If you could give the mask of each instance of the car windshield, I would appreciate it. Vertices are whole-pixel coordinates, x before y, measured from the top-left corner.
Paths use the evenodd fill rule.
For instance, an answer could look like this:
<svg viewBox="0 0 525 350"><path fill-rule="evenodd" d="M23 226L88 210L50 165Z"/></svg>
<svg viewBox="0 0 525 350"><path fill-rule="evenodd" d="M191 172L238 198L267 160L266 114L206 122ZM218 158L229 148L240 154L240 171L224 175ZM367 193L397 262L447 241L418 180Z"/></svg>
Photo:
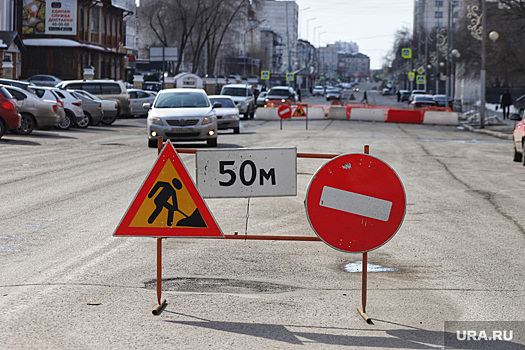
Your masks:
<svg viewBox="0 0 525 350"><path fill-rule="evenodd" d="M268 94L268 96L275 96L279 97L288 98L289 96L289 90L287 89L271 89Z"/></svg>
<svg viewBox="0 0 525 350"><path fill-rule="evenodd" d="M236 106L230 98L216 98L214 97L209 99L212 104L216 103L220 103L222 106L222 108L233 108Z"/></svg>
<svg viewBox="0 0 525 350"><path fill-rule="evenodd" d="M157 98L155 104L155 108L204 108L210 106L208 100L205 95L199 92L166 92L160 94Z"/></svg>
<svg viewBox="0 0 525 350"><path fill-rule="evenodd" d="M236 96L248 96L247 89L242 87L225 87L221 94L223 95Z"/></svg>

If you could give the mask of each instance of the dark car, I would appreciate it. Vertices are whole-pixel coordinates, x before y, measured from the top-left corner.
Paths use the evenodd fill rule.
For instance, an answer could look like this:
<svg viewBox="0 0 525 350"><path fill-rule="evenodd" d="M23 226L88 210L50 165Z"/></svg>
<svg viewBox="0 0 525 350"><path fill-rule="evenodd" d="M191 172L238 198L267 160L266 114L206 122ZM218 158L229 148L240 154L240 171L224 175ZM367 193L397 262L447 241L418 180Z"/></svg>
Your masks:
<svg viewBox="0 0 525 350"><path fill-rule="evenodd" d="M283 86L277 86L273 87L269 90L265 100L266 103L270 102L285 103L295 103L299 100L296 93L291 87Z"/></svg>
<svg viewBox="0 0 525 350"><path fill-rule="evenodd" d="M411 94L409 90L399 90L400 96L400 100L401 102L408 101L409 99Z"/></svg>
<svg viewBox="0 0 525 350"><path fill-rule="evenodd" d="M446 101L447 99L446 95L440 94L438 94L433 96L434 101L436 102L436 106L441 107L448 107L452 107L452 100L449 98L448 106L447 105Z"/></svg>
<svg viewBox="0 0 525 350"><path fill-rule="evenodd" d="M21 125L21 116L18 112L18 105L16 101L13 97L7 90L4 86L0 86L0 138L9 130L13 130L19 128Z"/></svg>

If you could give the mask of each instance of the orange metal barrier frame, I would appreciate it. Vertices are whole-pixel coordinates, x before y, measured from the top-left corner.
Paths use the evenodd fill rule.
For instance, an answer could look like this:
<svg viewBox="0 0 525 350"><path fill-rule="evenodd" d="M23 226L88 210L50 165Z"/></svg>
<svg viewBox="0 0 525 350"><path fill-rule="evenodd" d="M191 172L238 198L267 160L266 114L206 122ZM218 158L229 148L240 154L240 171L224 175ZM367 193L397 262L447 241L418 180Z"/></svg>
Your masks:
<svg viewBox="0 0 525 350"><path fill-rule="evenodd" d="M264 235L240 235L236 233L224 236L225 239L261 240L286 241L321 242L322 240L317 236L286 236ZM162 298L162 238L157 238L157 281L156 285L157 291L157 305L152 311L153 315L159 315L167 304L167 300ZM362 308L357 308L359 313L367 323L372 324L372 320L365 314L367 292L366 294L367 284L367 252L363 253L362 266ZM338 154L297 153L297 158L331 159L340 155ZM197 149L182 149L176 148L176 153L192 154L196 154ZM162 137L158 137L158 154L162 153L163 141ZM364 153L369 155L369 145L364 145Z"/></svg>

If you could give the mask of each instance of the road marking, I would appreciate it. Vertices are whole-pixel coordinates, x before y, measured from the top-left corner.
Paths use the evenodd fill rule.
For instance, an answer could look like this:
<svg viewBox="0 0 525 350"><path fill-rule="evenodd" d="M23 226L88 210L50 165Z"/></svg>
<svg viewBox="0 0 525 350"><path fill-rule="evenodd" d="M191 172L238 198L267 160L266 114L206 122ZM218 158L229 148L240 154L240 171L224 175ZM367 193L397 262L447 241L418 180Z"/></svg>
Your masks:
<svg viewBox="0 0 525 350"><path fill-rule="evenodd" d="M383 221L388 221L392 206L392 202L347 191L325 186L323 189L320 201L320 206L342 211L349 213L366 217Z"/></svg>

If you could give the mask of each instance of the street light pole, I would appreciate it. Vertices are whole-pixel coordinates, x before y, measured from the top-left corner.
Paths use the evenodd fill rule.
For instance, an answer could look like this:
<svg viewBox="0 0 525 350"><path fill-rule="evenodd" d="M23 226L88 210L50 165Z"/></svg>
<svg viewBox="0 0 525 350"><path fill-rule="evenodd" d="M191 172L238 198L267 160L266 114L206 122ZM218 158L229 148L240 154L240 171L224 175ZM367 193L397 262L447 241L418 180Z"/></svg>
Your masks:
<svg viewBox="0 0 525 350"><path fill-rule="evenodd" d="M316 19L317 18L309 18L307 21L307 26L306 41L309 41L309 22Z"/></svg>
<svg viewBox="0 0 525 350"><path fill-rule="evenodd" d="M480 128L483 129L485 125L485 118L486 88L486 0L482 0L482 13L481 24L482 28L481 39L481 69L480 73L481 87L481 95L480 118Z"/></svg>

